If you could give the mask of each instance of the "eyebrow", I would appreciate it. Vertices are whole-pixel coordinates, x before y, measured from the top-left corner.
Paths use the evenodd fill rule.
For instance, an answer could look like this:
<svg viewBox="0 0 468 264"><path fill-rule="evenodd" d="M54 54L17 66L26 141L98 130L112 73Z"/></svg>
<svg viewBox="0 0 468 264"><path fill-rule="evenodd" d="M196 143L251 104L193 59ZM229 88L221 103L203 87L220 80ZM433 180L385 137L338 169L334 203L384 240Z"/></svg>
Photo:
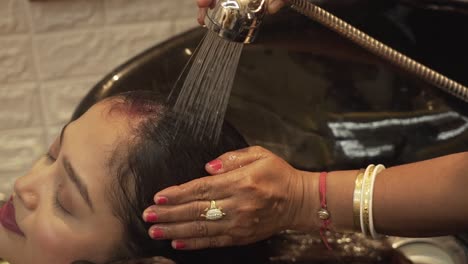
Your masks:
<svg viewBox="0 0 468 264"><path fill-rule="evenodd" d="M74 185L75 185L79 192L81 196L88 206L92 212L94 212L94 208L91 200L89 194L88 189L86 185L83 181L82 179L76 172L68 159L64 156L63 159L63 165L67 174L67 175ZM62 130L60 137L60 142L62 142L64 135L65 128L66 128L68 124L67 123Z"/></svg>

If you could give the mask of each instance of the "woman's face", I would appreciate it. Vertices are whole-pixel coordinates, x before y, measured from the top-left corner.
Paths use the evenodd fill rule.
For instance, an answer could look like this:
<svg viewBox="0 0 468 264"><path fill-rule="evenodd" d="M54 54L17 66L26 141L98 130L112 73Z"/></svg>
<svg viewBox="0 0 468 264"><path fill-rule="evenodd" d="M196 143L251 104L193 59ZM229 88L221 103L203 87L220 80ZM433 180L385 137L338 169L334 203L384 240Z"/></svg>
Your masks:
<svg viewBox="0 0 468 264"><path fill-rule="evenodd" d="M9 219L1 219L0 232L0 256L14 264L27 264L36 263L53 264L71 263L77 260L84 260L100 263L108 259L121 241L123 236L123 227L114 214L108 194L108 186L112 184L113 176L109 168L112 155L120 139L125 137L128 130L124 118L116 118L109 115L110 102L103 102L94 106L80 118L64 128L61 135L52 145L47 155L38 160L28 174L18 179L15 184L12 199L16 214L11 219L15 219L20 231L15 232L5 224ZM1 216L9 218L7 213Z"/></svg>

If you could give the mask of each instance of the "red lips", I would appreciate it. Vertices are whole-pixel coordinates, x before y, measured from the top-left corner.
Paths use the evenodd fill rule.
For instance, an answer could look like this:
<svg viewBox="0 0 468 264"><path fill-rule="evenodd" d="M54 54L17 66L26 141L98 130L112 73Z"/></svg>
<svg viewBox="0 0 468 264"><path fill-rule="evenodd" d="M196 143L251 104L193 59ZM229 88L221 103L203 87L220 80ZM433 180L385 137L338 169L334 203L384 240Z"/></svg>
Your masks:
<svg viewBox="0 0 468 264"><path fill-rule="evenodd" d="M4 204L0 210L0 224L7 229L21 236L25 236L25 234L21 231L16 222L15 211L15 209L13 203L13 197L11 197L9 201Z"/></svg>

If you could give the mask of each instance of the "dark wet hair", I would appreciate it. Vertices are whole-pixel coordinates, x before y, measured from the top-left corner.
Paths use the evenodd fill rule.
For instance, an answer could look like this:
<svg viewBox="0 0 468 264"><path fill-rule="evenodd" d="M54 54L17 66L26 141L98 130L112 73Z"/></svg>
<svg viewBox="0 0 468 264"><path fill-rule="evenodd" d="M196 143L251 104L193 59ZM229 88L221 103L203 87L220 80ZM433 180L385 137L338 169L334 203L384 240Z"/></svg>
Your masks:
<svg viewBox="0 0 468 264"><path fill-rule="evenodd" d="M107 263L122 264L152 263L139 259L160 256L168 258L179 264L189 263L218 264L251 264L272 263L276 264L291 263L343 263L348 261L354 263L407 263L396 250L379 248L373 240L374 248L368 246L365 241L355 245L361 247L367 245L370 251L379 251L381 255L365 257L358 253L356 257L350 256L346 246L341 251L337 249L334 253L326 250L320 242L314 243L318 238L293 232L275 236L267 240L246 246L190 251L177 251L172 248L169 241L151 240L147 232L150 226L142 220L141 215L144 209L153 204L153 195L166 187L183 183L206 175L203 164L228 151L246 147L246 143L242 136L230 125L224 124L219 142L194 140L189 133L176 133L176 121L184 121L169 109L164 98L153 92L133 91L108 98L112 105L110 113L117 112L129 120L130 134L115 150L109 163L110 174L113 178L113 183L108 188L109 198L114 207L115 216L124 224L125 238ZM71 264L94 264L88 261L77 260ZM80 116L76 115L73 120Z"/></svg>
<svg viewBox="0 0 468 264"><path fill-rule="evenodd" d="M266 249L263 242L248 246L192 251L175 251L171 246L169 241L158 241L150 239L148 232L150 225L144 222L141 216L144 209L153 204L153 197L155 193L169 186L178 185L203 176L207 176L204 166L207 162L229 151L246 147L247 144L241 135L230 125L224 123L219 142L215 142L208 140L201 141L193 138L191 134L177 131L176 121L185 122L181 117L171 111L161 96L153 92L143 91L132 91L107 99L112 101L112 112L117 112L128 117L131 136L123 141L118 148L109 166L112 173L117 176L109 191L109 197L114 205L115 213L124 225L125 235L124 248L117 257L138 258L157 256L162 256L173 260L177 263L237 263L241 262L254 263L260 263L265 262L266 254L262 254Z"/></svg>

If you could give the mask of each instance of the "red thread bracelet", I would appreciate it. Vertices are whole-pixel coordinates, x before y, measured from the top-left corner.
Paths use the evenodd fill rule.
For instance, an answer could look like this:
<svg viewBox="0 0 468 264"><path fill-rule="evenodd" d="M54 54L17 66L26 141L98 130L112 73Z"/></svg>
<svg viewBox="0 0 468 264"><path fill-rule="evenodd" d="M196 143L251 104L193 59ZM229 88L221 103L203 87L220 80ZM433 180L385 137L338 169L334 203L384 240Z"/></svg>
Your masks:
<svg viewBox="0 0 468 264"><path fill-rule="evenodd" d="M327 240L325 236L325 232L330 228L328 228L331 223L330 214L327 208L326 195L326 178L328 173L326 172L321 172L319 179L319 188L320 202L321 208L318 212L318 217L323 221L323 225L320 228L320 235L324 243L328 250L332 250L332 249Z"/></svg>

